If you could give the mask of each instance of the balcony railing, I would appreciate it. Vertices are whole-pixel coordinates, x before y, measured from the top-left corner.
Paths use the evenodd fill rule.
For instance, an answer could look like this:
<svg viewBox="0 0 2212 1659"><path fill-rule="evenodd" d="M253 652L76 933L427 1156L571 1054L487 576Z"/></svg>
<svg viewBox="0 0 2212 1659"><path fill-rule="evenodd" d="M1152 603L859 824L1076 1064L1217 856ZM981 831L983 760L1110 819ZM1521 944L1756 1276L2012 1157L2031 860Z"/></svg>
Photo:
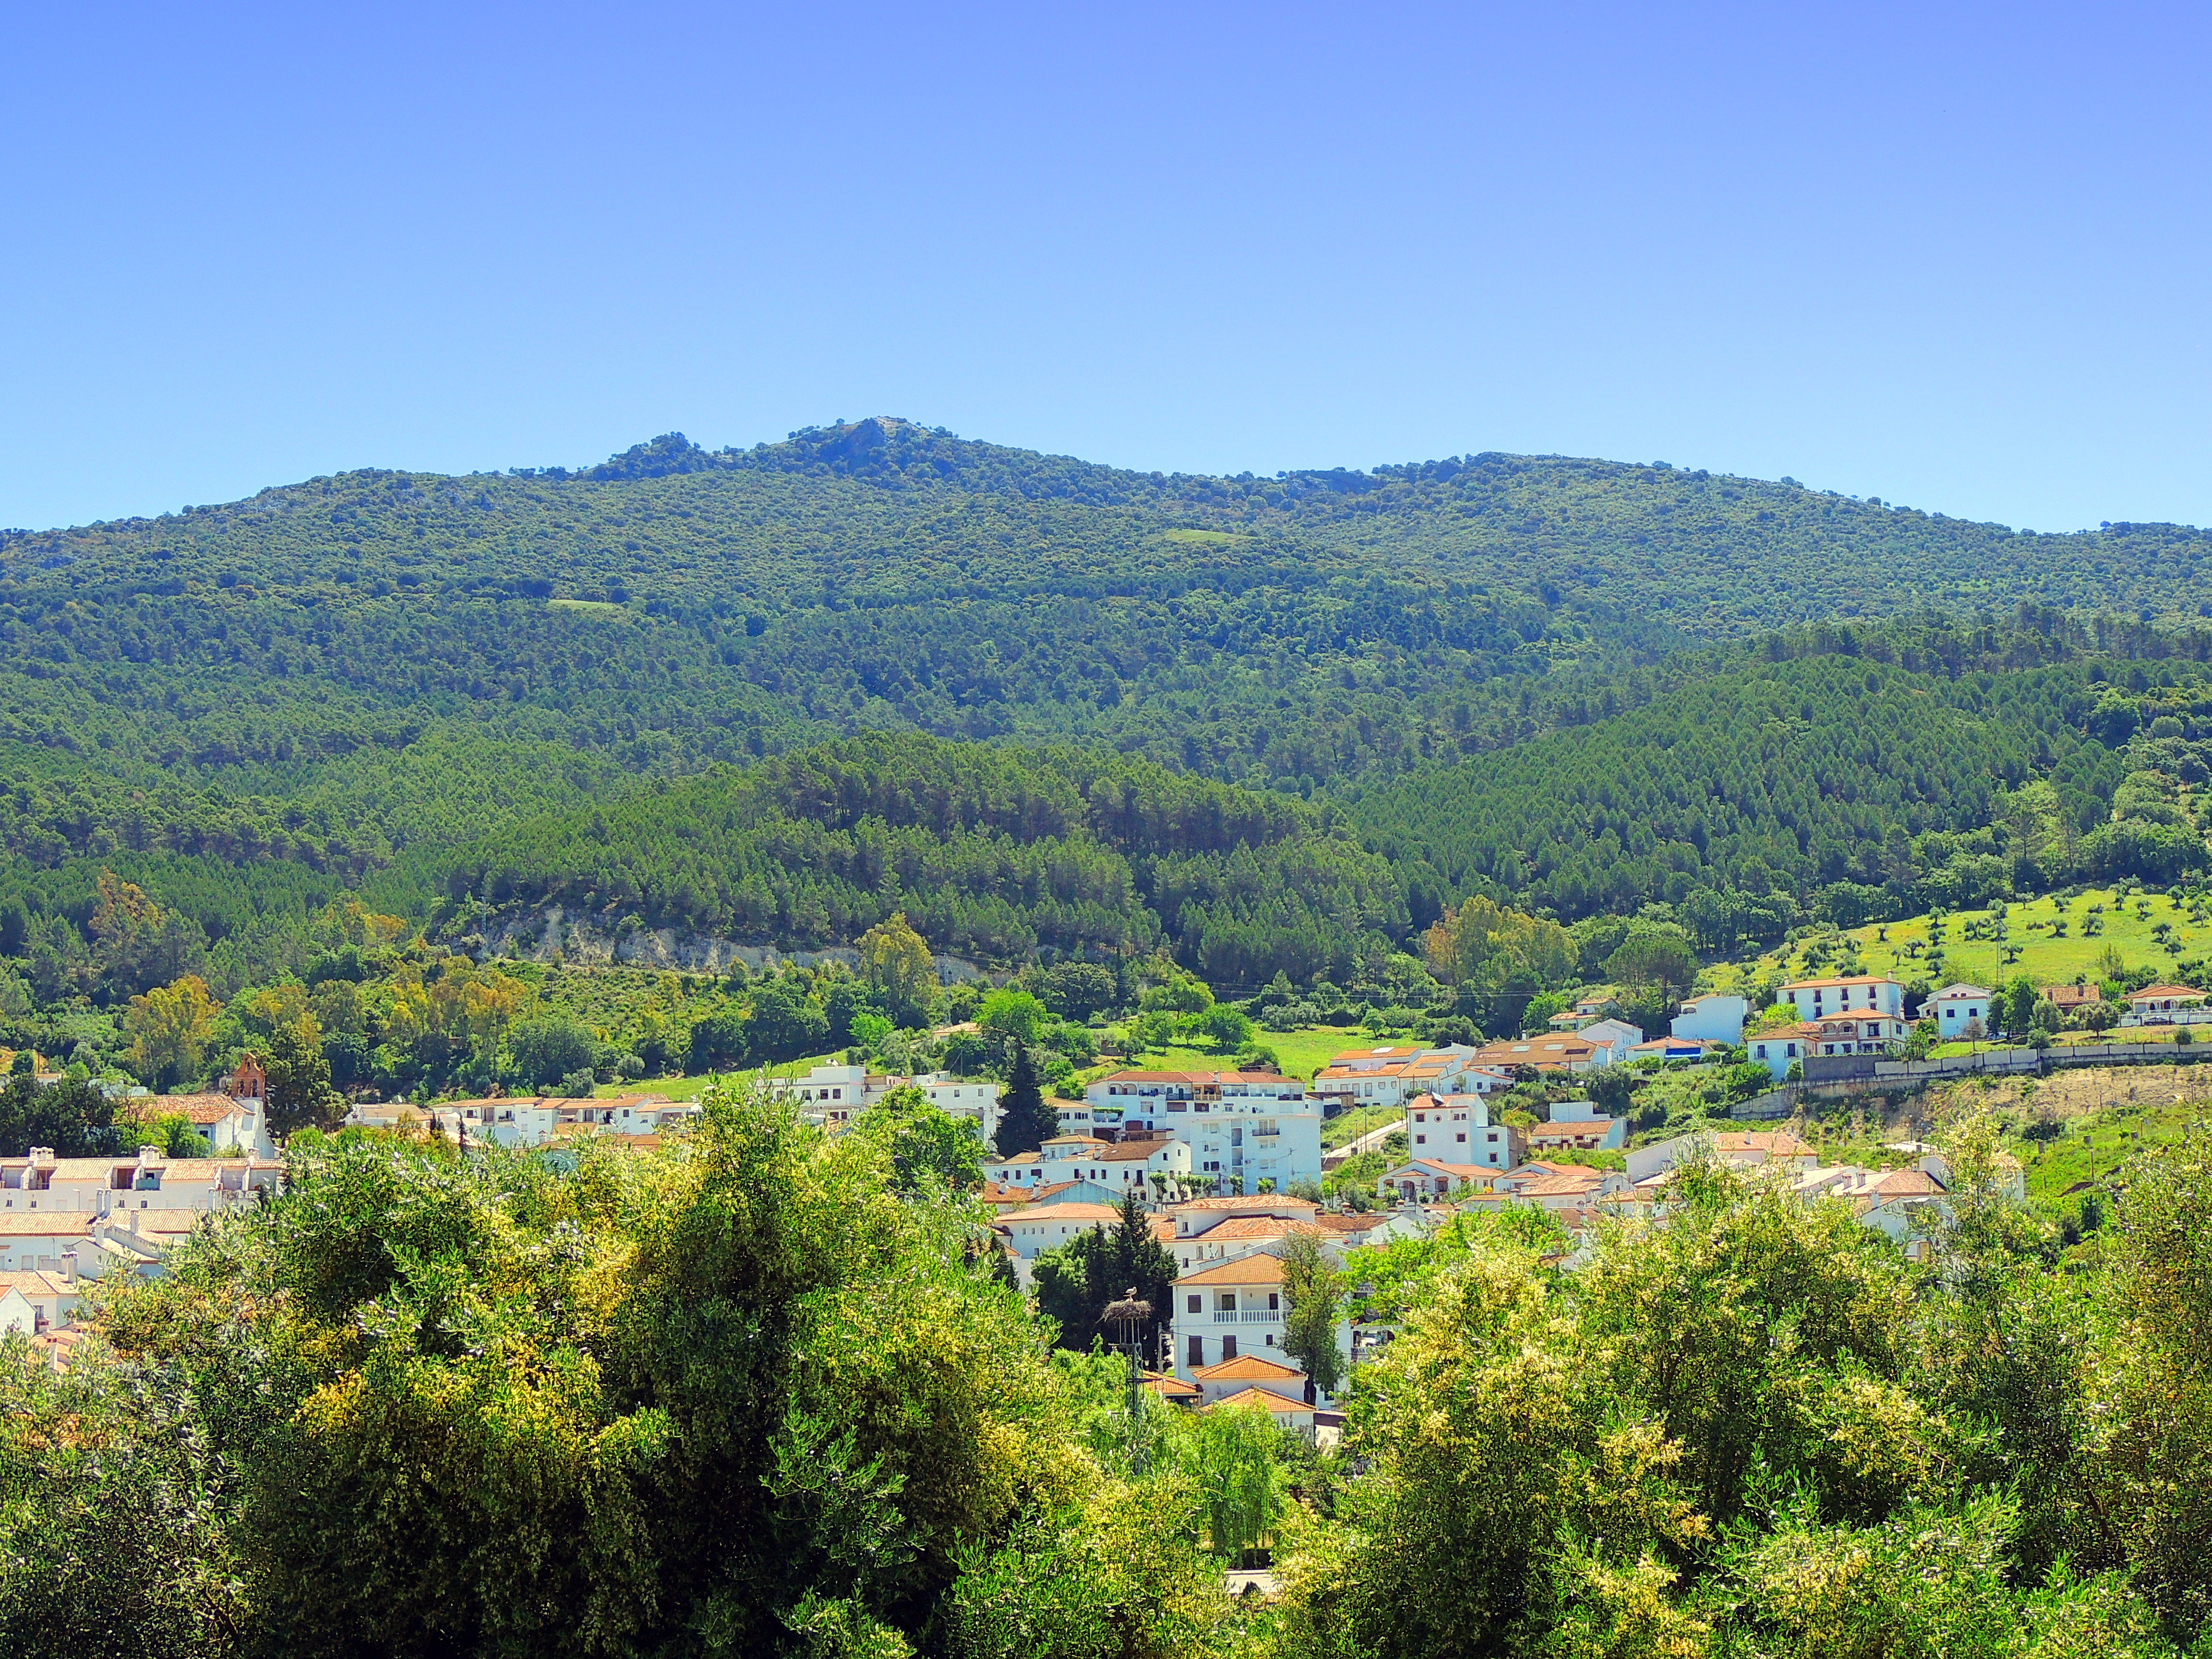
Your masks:
<svg viewBox="0 0 2212 1659"><path fill-rule="evenodd" d="M1279 1310L1216 1310L1212 1316L1212 1322L1218 1324L1246 1322L1259 1323L1280 1323L1284 1314Z"/></svg>

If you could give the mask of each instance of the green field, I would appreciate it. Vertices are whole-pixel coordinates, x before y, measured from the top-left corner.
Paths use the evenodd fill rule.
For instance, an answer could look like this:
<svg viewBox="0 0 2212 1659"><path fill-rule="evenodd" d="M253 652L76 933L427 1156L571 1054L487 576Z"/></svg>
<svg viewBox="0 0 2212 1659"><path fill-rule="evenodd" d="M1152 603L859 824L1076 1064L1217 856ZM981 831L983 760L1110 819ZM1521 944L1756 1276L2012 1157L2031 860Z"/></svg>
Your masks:
<svg viewBox="0 0 2212 1659"><path fill-rule="evenodd" d="M1311 1027L1287 1032L1258 1030L1255 1041L1274 1053L1285 1075L1307 1079L1337 1054L1353 1048L1388 1043L1407 1045L1411 1038L1372 1038L1355 1027ZM1101 1062L1076 1074L1083 1083L1122 1070L1220 1071L1234 1064L1231 1055L1175 1045ZM1077 1088L1077 1081L1072 1079L1067 1087Z"/></svg>
<svg viewBox="0 0 2212 1659"><path fill-rule="evenodd" d="M2041 985L2099 979L2100 959L2112 949L2128 968L2150 967L2159 978L2197 982L2212 948L2212 915L2160 893L2138 894L2121 902L2112 889L2094 889L2069 898L2052 896L2014 902L1997 910L1958 911L1941 918L1942 939L1930 939L1936 919L1927 915L1850 931L1810 945L1826 961L1808 963L1805 943L1717 971L1717 989L1728 990L1775 976L1841 972L1854 951L1859 971L1888 974L1905 982L1925 979L1934 987L1963 981L1994 988L2022 972ZM2162 939L2154 930L2163 923L2170 929Z"/></svg>

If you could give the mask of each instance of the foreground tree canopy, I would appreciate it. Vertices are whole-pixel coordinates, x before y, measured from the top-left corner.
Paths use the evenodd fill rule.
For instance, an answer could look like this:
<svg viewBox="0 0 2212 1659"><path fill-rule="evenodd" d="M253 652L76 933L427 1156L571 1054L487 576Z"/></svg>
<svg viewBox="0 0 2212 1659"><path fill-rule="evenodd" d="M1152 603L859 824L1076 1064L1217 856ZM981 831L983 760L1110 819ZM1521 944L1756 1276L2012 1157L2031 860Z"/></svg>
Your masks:
<svg viewBox="0 0 2212 1659"><path fill-rule="evenodd" d="M1921 1263L1848 1216L1705 1167L1686 1171L1668 1225L1608 1233L1577 1272L1551 1267L1525 1218L1470 1218L1353 1268L1403 1314L1401 1333L1352 1388L1348 1459L1319 1455L1265 1425L1190 1417L1154 1401L1131 1424L1118 1358L1062 1353L1003 1273L981 1212L884 1133L823 1139L778 1104L717 1093L694 1146L653 1154L586 1143L574 1159L453 1151L360 1132L297 1137L289 1193L217 1221L176 1256L173 1274L109 1298L105 1352L58 1376L18 1338L0 1352L0 1648L11 1654L400 1655L1341 1656L2172 1655L2200 1639L2211 1610L2211 1164L2198 1143L2141 1158L2102 1257L2055 1275L2048 1239L1996 1194L1972 1126L1955 1151L1966 1197ZM1271 1541L1286 1586L1279 1607L1240 1609L1223 1595L1219 1562Z"/></svg>

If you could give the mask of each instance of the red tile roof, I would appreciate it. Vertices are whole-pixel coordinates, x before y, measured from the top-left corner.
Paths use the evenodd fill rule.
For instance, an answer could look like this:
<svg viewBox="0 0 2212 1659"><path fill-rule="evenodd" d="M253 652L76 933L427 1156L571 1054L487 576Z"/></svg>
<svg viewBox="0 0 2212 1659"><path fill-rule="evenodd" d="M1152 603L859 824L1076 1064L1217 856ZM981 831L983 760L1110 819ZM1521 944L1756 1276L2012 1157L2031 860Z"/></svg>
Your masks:
<svg viewBox="0 0 2212 1659"><path fill-rule="evenodd" d="M1191 1375L1199 1382L1278 1380L1304 1379L1305 1374L1295 1368L1251 1354L1246 1354L1194 1370Z"/></svg>

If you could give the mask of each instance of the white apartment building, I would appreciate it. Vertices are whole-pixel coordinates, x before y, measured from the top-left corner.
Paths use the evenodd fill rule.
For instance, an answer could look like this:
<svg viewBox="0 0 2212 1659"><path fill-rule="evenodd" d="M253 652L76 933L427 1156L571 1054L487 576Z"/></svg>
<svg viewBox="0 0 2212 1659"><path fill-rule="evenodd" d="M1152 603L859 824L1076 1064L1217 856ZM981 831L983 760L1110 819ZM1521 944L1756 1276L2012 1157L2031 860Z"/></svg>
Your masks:
<svg viewBox="0 0 2212 1659"><path fill-rule="evenodd" d="M283 1166L274 1160L254 1158L169 1158L157 1148L145 1146L131 1157L58 1158L51 1148L32 1147L25 1158L0 1158L0 1213L41 1212L101 1216L130 1210L189 1210L204 1213L233 1204L256 1201L260 1189L276 1188L283 1178Z"/></svg>
<svg viewBox="0 0 2212 1659"><path fill-rule="evenodd" d="M1898 981L1884 976L1866 975L1810 980L1783 985L1779 995L1792 1004L1802 1020L1814 1020L1833 1014L1871 1010L1893 1018L1903 1018L1904 986Z"/></svg>
<svg viewBox="0 0 2212 1659"><path fill-rule="evenodd" d="M1165 1135L1188 1146L1192 1179L1243 1194L1256 1193L1264 1180L1281 1192L1293 1181L1320 1181L1322 1105L1298 1079L1266 1073L1123 1072L1095 1081L1085 1091L1093 1120L1117 1119L1123 1137Z"/></svg>

